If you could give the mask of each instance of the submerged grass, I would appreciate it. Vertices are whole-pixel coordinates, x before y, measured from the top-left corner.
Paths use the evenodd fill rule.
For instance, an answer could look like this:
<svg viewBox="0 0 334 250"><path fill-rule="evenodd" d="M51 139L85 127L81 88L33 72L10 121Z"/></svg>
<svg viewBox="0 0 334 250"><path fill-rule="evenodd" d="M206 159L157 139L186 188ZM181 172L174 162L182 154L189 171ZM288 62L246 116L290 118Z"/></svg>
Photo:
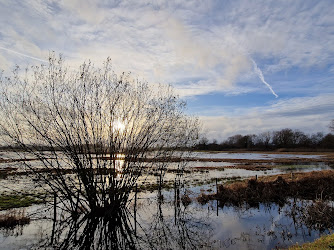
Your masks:
<svg viewBox="0 0 334 250"><path fill-rule="evenodd" d="M217 180L218 183L232 183L238 181L239 181L243 178L240 177L235 176L229 177L211 178L203 180L204 179L195 179L189 184L192 184L187 186L202 186L206 185L215 184L216 180Z"/></svg>
<svg viewBox="0 0 334 250"><path fill-rule="evenodd" d="M306 214L304 211L304 220L307 226L321 231L327 228L333 228L334 226L334 207L327 202L321 200L317 200L317 201L306 207Z"/></svg>

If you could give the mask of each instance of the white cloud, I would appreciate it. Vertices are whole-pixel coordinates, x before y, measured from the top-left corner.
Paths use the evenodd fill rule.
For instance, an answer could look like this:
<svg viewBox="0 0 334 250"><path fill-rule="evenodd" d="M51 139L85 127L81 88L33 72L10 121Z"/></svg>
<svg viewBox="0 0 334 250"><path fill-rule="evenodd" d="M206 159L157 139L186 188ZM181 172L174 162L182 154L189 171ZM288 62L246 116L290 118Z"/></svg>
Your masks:
<svg viewBox="0 0 334 250"><path fill-rule="evenodd" d="M266 65L264 74L293 67L309 67L328 63L333 58L334 46L331 42L333 37L331 30L334 14L329 1L320 1L316 3L269 1L260 2L238 1L231 3L219 3L212 1L160 1L153 4L135 1L117 2L113 5L103 1L65 1L55 2L51 1L32 1L23 5L19 2L4 5L0 10L4 27L0 43L3 47L38 57L43 56L50 50L61 52L70 57L91 58L100 61L109 55L113 57L115 65L127 65L127 69L143 75L151 81L178 83L186 76L199 76L209 82L218 83L215 90L222 90L226 85L230 87L242 77L247 74L253 77L249 54L254 56L255 60L274 59ZM255 80L258 85L262 87L259 80ZM204 94L208 88L203 86ZM198 82L198 89L202 87Z"/></svg>
<svg viewBox="0 0 334 250"><path fill-rule="evenodd" d="M283 100L278 100L268 107L260 107L248 109L239 109L238 112L222 114L221 113L216 116L200 116L200 119L203 123L204 131L208 138L213 139L215 138L221 140L236 134L256 134L267 131L279 130L285 128L299 129L307 133L324 132L328 132L328 124L333 119L334 107L333 101L334 97L332 93L327 95L321 95L313 97L302 97Z"/></svg>
<svg viewBox="0 0 334 250"><path fill-rule="evenodd" d="M275 81L271 76L276 73L281 75L290 70L301 70L305 72L314 68L333 75L333 67L329 68L334 58L334 10L332 1L321 0L317 1L250 1L246 0L226 1L205 0L201 1L137 1L133 0L123 1L55 1L51 0L11 1L0 0L0 21L2 25L0 32L0 46L31 57L46 59L51 50L63 53L69 64L77 65L83 61L90 59L97 64L102 62L107 56L111 57L117 71L130 71L149 82L172 83L183 97L220 92L231 94L258 92L271 94L254 72L251 59L255 61L263 72L264 78L279 95L289 92L290 96L295 92L313 94L332 93L332 79L326 75L327 79L313 78L304 83L300 80ZM288 125L289 112L295 114L307 109L311 112L312 105L319 108L315 103L293 99L279 102L267 109L257 111L244 117L222 118L212 118L212 131L230 131L221 129L215 119L229 120L231 132L234 127L246 132L250 124L269 129L276 126L265 114L279 115L283 118L276 122L283 126ZM0 68L7 70L15 63L26 66L31 60L27 57L4 50L0 50ZM314 116L308 116L304 113L305 122L315 125ZM302 119L298 122L299 118L289 122L302 125ZM234 112L247 113L238 110ZM325 110L324 103L321 110Z"/></svg>

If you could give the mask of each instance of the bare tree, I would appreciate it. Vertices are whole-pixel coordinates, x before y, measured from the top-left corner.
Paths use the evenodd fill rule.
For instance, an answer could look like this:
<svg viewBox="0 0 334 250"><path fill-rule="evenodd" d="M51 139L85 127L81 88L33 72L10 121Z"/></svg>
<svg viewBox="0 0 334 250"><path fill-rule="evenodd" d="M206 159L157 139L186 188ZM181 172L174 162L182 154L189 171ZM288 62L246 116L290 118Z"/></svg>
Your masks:
<svg viewBox="0 0 334 250"><path fill-rule="evenodd" d="M329 127L330 131L334 132L334 119L332 120L331 121L329 125Z"/></svg>
<svg viewBox="0 0 334 250"><path fill-rule="evenodd" d="M279 131L275 131L273 134L273 144L277 146L278 147L288 147L293 145L294 135L294 133L292 129L286 128Z"/></svg>
<svg viewBox="0 0 334 250"><path fill-rule="evenodd" d="M19 147L18 153L23 160L32 157L39 159L46 170L43 174L33 169L29 161L23 162L26 166L34 170L41 180L60 196L65 208L74 214L79 210L103 215L114 212L128 203L130 192L140 177L152 169L163 175L170 159L182 155L178 149L192 146L198 137L198 120L184 114L185 103L175 96L170 87L151 88L147 83L133 80L129 74L116 75L111 68L110 59L107 59L102 68L96 68L90 63L83 63L77 72L70 71L65 65L62 58L50 55L49 64L31 68L22 73L18 66L10 77L0 76L0 82L2 91L0 103L2 119L0 121L1 138L4 145L15 145Z"/></svg>
<svg viewBox="0 0 334 250"><path fill-rule="evenodd" d="M272 139L272 133L268 131L261 133L255 137L255 144L258 146L265 147L263 148L268 149L271 141Z"/></svg>
<svg viewBox="0 0 334 250"><path fill-rule="evenodd" d="M325 135L321 132L317 132L317 133L311 135L310 139L311 141L311 145L314 147L316 147L320 145Z"/></svg>

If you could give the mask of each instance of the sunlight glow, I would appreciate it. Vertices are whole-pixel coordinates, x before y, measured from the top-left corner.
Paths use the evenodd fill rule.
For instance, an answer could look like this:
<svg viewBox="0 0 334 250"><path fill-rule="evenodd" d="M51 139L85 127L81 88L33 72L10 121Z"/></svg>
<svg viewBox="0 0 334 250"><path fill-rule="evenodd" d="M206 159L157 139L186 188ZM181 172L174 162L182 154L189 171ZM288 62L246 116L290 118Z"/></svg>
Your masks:
<svg viewBox="0 0 334 250"><path fill-rule="evenodd" d="M114 131L120 132L120 133L124 132L125 128L125 124L118 120L119 121L114 122L113 127Z"/></svg>

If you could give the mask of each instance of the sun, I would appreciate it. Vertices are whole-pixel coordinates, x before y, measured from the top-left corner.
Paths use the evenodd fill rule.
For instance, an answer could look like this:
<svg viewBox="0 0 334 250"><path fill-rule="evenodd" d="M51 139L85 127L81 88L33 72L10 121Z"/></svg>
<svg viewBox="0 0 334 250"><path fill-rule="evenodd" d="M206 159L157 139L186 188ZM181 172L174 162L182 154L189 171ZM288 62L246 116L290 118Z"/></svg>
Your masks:
<svg viewBox="0 0 334 250"><path fill-rule="evenodd" d="M114 130L120 132L120 133L124 132L125 128L125 124L118 120L115 122L114 123L114 127L113 125Z"/></svg>

